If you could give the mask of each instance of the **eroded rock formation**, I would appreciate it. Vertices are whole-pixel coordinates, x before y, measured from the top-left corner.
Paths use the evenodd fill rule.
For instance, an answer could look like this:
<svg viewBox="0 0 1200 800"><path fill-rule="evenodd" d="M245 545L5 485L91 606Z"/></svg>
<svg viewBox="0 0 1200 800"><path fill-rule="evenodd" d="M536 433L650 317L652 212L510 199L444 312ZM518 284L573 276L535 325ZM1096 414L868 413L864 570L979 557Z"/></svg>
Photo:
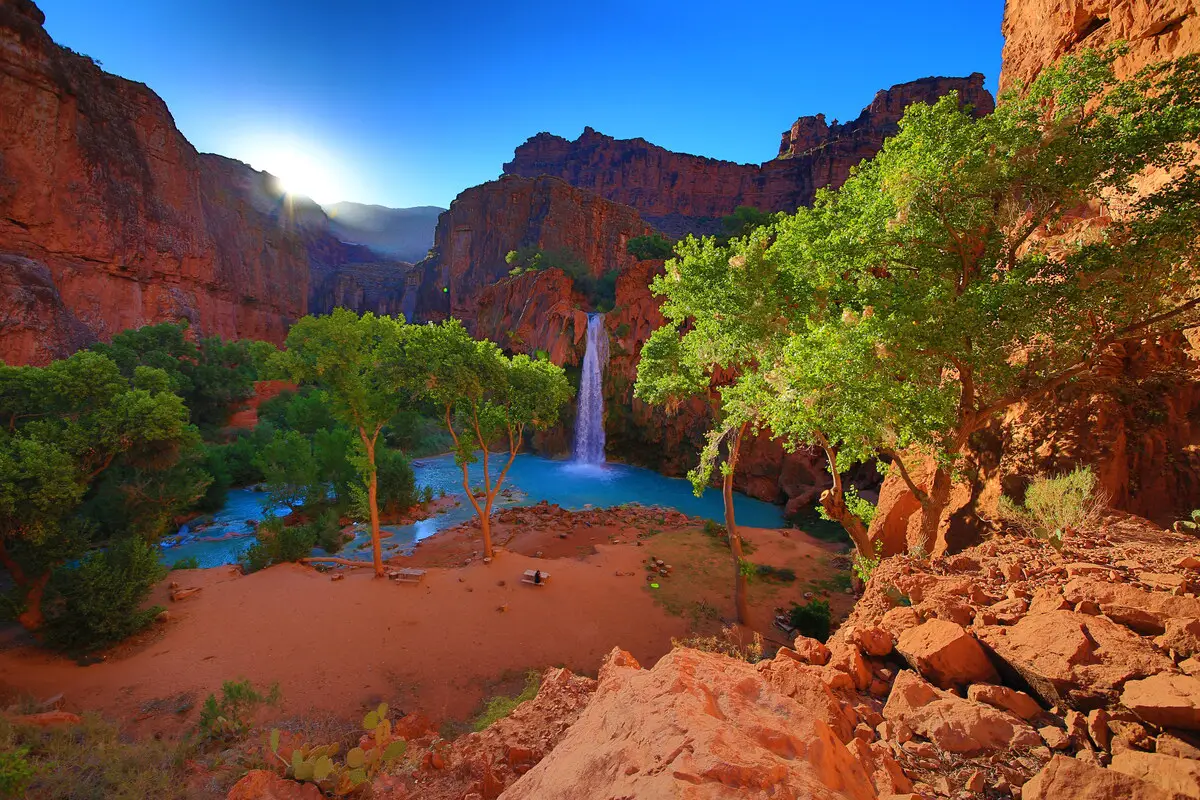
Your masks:
<svg viewBox="0 0 1200 800"><path fill-rule="evenodd" d="M304 312L308 286L307 259L302 242L252 201L268 177L229 159L198 154L177 130L163 101L145 86L106 73L90 59L55 44L43 28L44 16L30 0L0 4L0 172L0 248L7 316L0 323L0 358L10 362L44 362L125 328L156 321L187 319L202 332L280 341L289 322Z"/></svg>
<svg viewBox="0 0 1200 800"><path fill-rule="evenodd" d="M915 102L929 102L953 90L980 115L992 112L994 105L979 73L965 78L926 78L880 91L854 122L827 124L823 115L799 118L784 135L777 158L761 165L743 164L672 152L641 139L619 140L588 128L574 142L548 133L538 133L516 149L513 160L503 166L506 174L533 177L548 174L634 208L657 228L676 235L684 231L712 231L713 223L742 204L768 211L792 211L811 202L817 188L842 185L851 167L877 153L885 138L895 133L904 108Z"/></svg>

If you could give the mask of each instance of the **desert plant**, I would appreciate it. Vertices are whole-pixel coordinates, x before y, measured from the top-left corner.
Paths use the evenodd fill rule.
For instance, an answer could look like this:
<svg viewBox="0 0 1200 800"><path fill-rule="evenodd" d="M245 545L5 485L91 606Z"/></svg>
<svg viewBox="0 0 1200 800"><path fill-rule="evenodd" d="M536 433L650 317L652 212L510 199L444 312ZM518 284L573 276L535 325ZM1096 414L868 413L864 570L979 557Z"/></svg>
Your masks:
<svg viewBox="0 0 1200 800"><path fill-rule="evenodd" d="M312 551L318 544L318 530L324 530L325 526L321 521L328 518L324 516L315 523L285 527L281 518L271 517L262 521L258 526L254 543L241 555L239 562L244 572L248 574L278 563L295 562L312 555ZM328 538L324 542L333 546Z"/></svg>
<svg viewBox="0 0 1200 800"><path fill-rule="evenodd" d="M746 644L742 641L741 634L731 626L724 626L719 635L701 636L693 636L682 639L672 638L672 647L677 648L689 648L724 655L731 658L756 663L762 659L764 642L762 635L754 631L751 643Z"/></svg>
<svg viewBox="0 0 1200 800"><path fill-rule="evenodd" d="M490 698L485 702L484 709L473 721L473 727L475 731L482 731L499 720L508 716L518 706L522 703L533 699L537 694L540 687L541 675L537 670L529 670L526 675L525 685L521 693L512 697L501 695L497 695Z"/></svg>
<svg viewBox="0 0 1200 800"><path fill-rule="evenodd" d="M1200 509L1191 511L1189 519L1177 521L1173 527L1177 532L1196 533L1200 532Z"/></svg>
<svg viewBox="0 0 1200 800"><path fill-rule="evenodd" d="M90 554L77 564L61 567L51 578L44 633L47 645L75 654L87 653L118 642L146 627L163 608L157 606L144 609L143 604L153 586L165 573L155 548L138 538L128 538L111 546L106 550Z"/></svg>
<svg viewBox="0 0 1200 800"><path fill-rule="evenodd" d="M303 745L292 750L289 759L280 753L281 734L279 729L271 730L269 744L271 753L285 768L287 776L301 782L313 783L325 792L339 797L352 794L369 781L386 765L404 756L408 746L404 739L394 736L386 702L364 715L362 725L370 740L370 745L350 748L340 762L334 760L340 747L336 743L316 746Z"/></svg>
<svg viewBox="0 0 1200 800"><path fill-rule="evenodd" d="M864 584L868 582L872 572L880 565L882 558L882 543L877 543L876 547L873 554L867 553L863 553L856 551L853 557L852 568L854 573Z"/></svg>
<svg viewBox="0 0 1200 800"><path fill-rule="evenodd" d="M281 696L278 684L273 684L266 694L260 692L247 680L223 682L219 700L215 694L210 694L202 706L197 728L198 737L202 742L222 744L234 741L242 737L250 730L252 713L261 705L278 705Z"/></svg>
<svg viewBox="0 0 1200 800"><path fill-rule="evenodd" d="M170 566L170 570L197 569L200 567L198 559L196 556L190 556L179 559Z"/></svg>
<svg viewBox="0 0 1200 800"><path fill-rule="evenodd" d="M761 564L754 565L755 577L763 580L781 583L790 583L796 581L796 576L795 572L792 568L784 567L775 567L771 565Z"/></svg>
<svg viewBox="0 0 1200 800"><path fill-rule="evenodd" d="M1026 490L1024 502L1021 506L1004 496L999 503L999 511L1002 518L1044 540L1061 551L1066 534L1098 527L1108 502L1107 494L1100 488L1095 474L1089 467L1078 467L1067 474L1051 477L1040 477L1033 480Z"/></svg>
<svg viewBox="0 0 1200 800"><path fill-rule="evenodd" d="M24 797L26 788L35 775L34 769L28 759L29 747L21 746L10 750L0 751L0 797L11 798Z"/></svg>
<svg viewBox="0 0 1200 800"><path fill-rule="evenodd" d="M830 634L832 614L828 601L819 599L813 599L803 605L793 603L789 616L790 625L802 635L824 642Z"/></svg>

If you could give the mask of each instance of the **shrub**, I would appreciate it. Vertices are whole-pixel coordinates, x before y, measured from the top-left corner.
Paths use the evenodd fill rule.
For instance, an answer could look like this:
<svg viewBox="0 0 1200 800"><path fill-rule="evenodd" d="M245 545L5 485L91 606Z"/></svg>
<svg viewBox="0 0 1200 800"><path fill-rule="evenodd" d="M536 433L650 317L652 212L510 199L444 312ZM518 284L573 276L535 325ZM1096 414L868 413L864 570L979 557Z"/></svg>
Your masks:
<svg viewBox="0 0 1200 800"><path fill-rule="evenodd" d="M317 518L303 526L311 536L314 546L320 548L329 554L334 554L340 551L345 542L337 512L329 508L320 514Z"/></svg>
<svg viewBox="0 0 1200 800"><path fill-rule="evenodd" d="M1107 505L1107 495L1099 488L1096 474L1089 467L1078 467L1068 473L1053 477L1041 477L1034 479L1027 489L1022 506L1003 496L999 504L1000 515L1012 523L1029 531L1060 549L1066 533L1097 528Z"/></svg>
<svg viewBox="0 0 1200 800"><path fill-rule="evenodd" d="M313 550L318 544L317 529L311 524L285 527L281 518L269 517L260 523L256 532L255 542L243 553L239 561L244 572L249 573L255 572L274 564L298 561L311 555Z"/></svg>
<svg viewBox="0 0 1200 800"><path fill-rule="evenodd" d="M0 715L0 797L25 797L43 800L182 800L189 795L184 767L189 745L174 745L150 738L131 740L122 736L118 728L88 714L80 724L47 728L11 725Z"/></svg>
<svg viewBox="0 0 1200 800"><path fill-rule="evenodd" d="M864 584L868 582L873 571L878 567L882 560L882 542L877 544L874 555L856 551L853 557L852 568L855 574Z"/></svg>
<svg viewBox="0 0 1200 800"><path fill-rule="evenodd" d="M165 569L160 563L157 550L139 538L127 538L112 545L106 550L90 554L73 566L64 566L55 571L49 586L44 638L48 645L75 654L87 653L118 642L146 627L163 608L157 606L147 609L141 608L154 584L165 575Z"/></svg>
<svg viewBox="0 0 1200 800"><path fill-rule="evenodd" d="M656 232L651 234L631 238L626 245L627 253L640 260L659 259L669 259L674 253L674 244L661 234Z"/></svg>
<svg viewBox="0 0 1200 800"><path fill-rule="evenodd" d="M395 514L403 512L417 503L418 498L413 470L406 455L402 452L388 448L381 448L376 451L377 495L379 508L382 513ZM370 515L366 485L360 483L353 486L351 493L351 515L360 521L369 519Z"/></svg>
<svg viewBox="0 0 1200 800"><path fill-rule="evenodd" d="M780 583L790 583L796 581L796 576L795 572L792 568L784 567L781 568L763 564L757 564L754 570L755 577L768 581Z"/></svg>
<svg viewBox="0 0 1200 800"><path fill-rule="evenodd" d="M719 635L703 636L693 636L683 639L672 638L672 647L677 648L689 648L723 655L755 664L762 659L764 642L761 634L754 632L752 643L744 644L741 640L741 634L732 627L723 627Z"/></svg>
<svg viewBox="0 0 1200 800"><path fill-rule="evenodd" d="M473 722L474 731L482 731L499 720L508 716L518 706L522 703L533 699L537 694L540 687L541 674L536 670L529 670L526 675L525 685L521 693L514 697L499 695L489 698L486 702L483 710Z"/></svg>
<svg viewBox="0 0 1200 800"><path fill-rule="evenodd" d="M22 746L0 751L0 797L10 798L25 797L26 788L35 775L35 770L28 760L29 748Z"/></svg>
<svg viewBox="0 0 1200 800"><path fill-rule="evenodd" d="M170 570L198 569L200 565L197 556L189 556L178 560L170 566Z"/></svg>
<svg viewBox="0 0 1200 800"><path fill-rule="evenodd" d="M1189 519L1177 521L1173 527L1178 532L1195 533L1200 532L1200 509L1191 511Z"/></svg>
<svg viewBox="0 0 1200 800"><path fill-rule="evenodd" d="M824 642L830 634L832 614L828 601L818 599L814 599L803 605L793 604L789 617L790 624L801 634Z"/></svg>
<svg viewBox="0 0 1200 800"><path fill-rule="evenodd" d="M265 695L256 690L248 680L235 681L225 681L222 686L220 699L214 694L210 694L202 705L197 727L197 733L200 740L206 743L227 744L243 737L250 728L252 714L262 705L277 705L281 699L278 684L274 684Z"/></svg>

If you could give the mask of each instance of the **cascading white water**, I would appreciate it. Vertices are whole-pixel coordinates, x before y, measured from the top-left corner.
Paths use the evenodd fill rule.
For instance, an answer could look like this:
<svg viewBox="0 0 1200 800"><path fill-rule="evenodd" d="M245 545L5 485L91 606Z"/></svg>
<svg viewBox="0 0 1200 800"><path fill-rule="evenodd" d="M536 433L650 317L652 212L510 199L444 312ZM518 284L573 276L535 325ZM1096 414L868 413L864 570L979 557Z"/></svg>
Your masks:
<svg viewBox="0 0 1200 800"><path fill-rule="evenodd" d="M588 315L586 343L577 407L573 460L578 463L591 464L601 464L605 462L605 436L604 423L603 372L609 358L609 342L603 314L594 313Z"/></svg>

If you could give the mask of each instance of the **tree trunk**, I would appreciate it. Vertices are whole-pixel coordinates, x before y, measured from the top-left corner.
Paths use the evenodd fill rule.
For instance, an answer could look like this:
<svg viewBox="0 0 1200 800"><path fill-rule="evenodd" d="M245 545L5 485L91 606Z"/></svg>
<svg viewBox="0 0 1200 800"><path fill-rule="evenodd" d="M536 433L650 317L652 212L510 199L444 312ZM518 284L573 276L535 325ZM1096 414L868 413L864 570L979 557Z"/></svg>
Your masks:
<svg viewBox="0 0 1200 800"><path fill-rule="evenodd" d="M19 623L30 632L37 632L45 622L42 607L45 591L52 573L51 569L40 575L30 578L22 567L8 552L2 541L0 541L0 562L9 572L15 584L24 591L25 610L17 617Z"/></svg>
<svg viewBox="0 0 1200 800"><path fill-rule="evenodd" d="M370 468L368 486L368 493L373 562L376 577L383 578L385 574L382 559L379 514L377 490L377 471L375 465L375 439L367 437L365 431L360 431Z"/></svg>
<svg viewBox="0 0 1200 800"><path fill-rule="evenodd" d="M735 573L735 598L736 619L739 624L746 625L749 616L746 575L743 571L744 554L741 540L735 520L733 490L733 475L736 465L742 437L747 427L745 422L735 435L729 451L727 472L723 477L722 488L725 520Z"/></svg>
<svg viewBox="0 0 1200 800"><path fill-rule="evenodd" d="M838 450L829 444L823 436L819 439L826 454L833 482L832 488L823 492L820 496L820 502L829 518L839 522L847 532L858 551L863 557L872 557L867 527L861 519L850 512L845 502L845 490L837 460Z"/></svg>
<svg viewBox="0 0 1200 800"><path fill-rule="evenodd" d="M492 503L492 499L490 496L486 499L484 508L480 515L484 557L489 559L494 557L491 535L490 524L490 512Z"/></svg>
<svg viewBox="0 0 1200 800"><path fill-rule="evenodd" d="M35 578L27 584L24 601L26 606L25 610L18 616L18 621L27 631L34 632L39 630L45 622L42 609L42 603L44 595L50 576L50 571Z"/></svg>
<svg viewBox="0 0 1200 800"><path fill-rule="evenodd" d="M939 464L935 469L926 500L922 502L922 513L918 544L927 556L932 554L936 540L942 514L948 505L951 485L951 475L949 470Z"/></svg>

